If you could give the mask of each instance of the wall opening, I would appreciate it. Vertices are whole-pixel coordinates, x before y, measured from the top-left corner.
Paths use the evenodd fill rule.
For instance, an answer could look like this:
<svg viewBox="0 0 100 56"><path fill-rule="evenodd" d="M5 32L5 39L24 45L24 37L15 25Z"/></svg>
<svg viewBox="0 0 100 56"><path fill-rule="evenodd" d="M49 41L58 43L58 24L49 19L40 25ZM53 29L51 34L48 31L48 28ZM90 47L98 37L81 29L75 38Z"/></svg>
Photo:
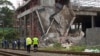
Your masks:
<svg viewBox="0 0 100 56"><path fill-rule="evenodd" d="M86 30L87 28L91 28L92 27L91 24L92 24L91 20L91 16L82 16L84 15L80 16L78 15L74 22L75 25L78 24L78 29L81 22L82 26L82 30L85 34L86 37Z"/></svg>
<svg viewBox="0 0 100 56"><path fill-rule="evenodd" d="M99 13L96 17L95 15L94 23L95 27L100 27L100 16Z"/></svg>

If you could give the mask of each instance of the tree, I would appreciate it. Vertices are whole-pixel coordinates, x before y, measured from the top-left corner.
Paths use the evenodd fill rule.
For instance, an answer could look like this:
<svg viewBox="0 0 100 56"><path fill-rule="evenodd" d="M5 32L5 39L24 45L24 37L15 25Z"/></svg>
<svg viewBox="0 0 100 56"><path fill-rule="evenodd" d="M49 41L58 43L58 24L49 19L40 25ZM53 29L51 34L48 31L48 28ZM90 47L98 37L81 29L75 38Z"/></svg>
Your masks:
<svg viewBox="0 0 100 56"><path fill-rule="evenodd" d="M7 7L11 6L15 11L15 8L11 2L7 0L0 0L0 6Z"/></svg>
<svg viewBox="0 0 100 56"><path fill-rule="evenodd" d="M8 7L2 7L0 13L5 15L3 16L2 16L1 20L3 20L4 24L5 27L12 26L12 18L14 13L12 9L11 11Z"/></svg>
<svg viewBox="0 0 100 56"><path fill-rule="evenodd" d="M0 0L0 7L1 5L0 12L0 20L2 20L4 24L5 27L12 26L12 20L15 8L14 7L12 3L10 1L6 0ZM8 7L11 6L14 10L12 10ZM3 14L3 15L2 16L2 14Z"/></svg>
<svg viewBox="0 0 100 56"><path fill-rule="evenodd" d="M13 4L10 1L7 0L0 0L0 23L1 25L0 26L3 27L3 33L0 33L1 37L3 35L3 37L5 37L7 39L8 36L8 39L9 39L8 35L10 34L11 37L11 34L9 32L8 35L5 35L5 33L4 33L4 27L12 27L12 19L13 19L14 10L16 9L14 7ZM12 10L9 8L9 6L12 7L14 10ZM13 33L12 34L13 34Z"/></svg>
<svg viewBox="0 0 100 56"><path fill-rule="evenodd" d="M19 34L18 36L19 32L17 30L16 33L14 29L8 29L10 30L6 31L4 36L5 38L6 39L10 41L11 40L18 39L19 37L18 38Z"/></svg>

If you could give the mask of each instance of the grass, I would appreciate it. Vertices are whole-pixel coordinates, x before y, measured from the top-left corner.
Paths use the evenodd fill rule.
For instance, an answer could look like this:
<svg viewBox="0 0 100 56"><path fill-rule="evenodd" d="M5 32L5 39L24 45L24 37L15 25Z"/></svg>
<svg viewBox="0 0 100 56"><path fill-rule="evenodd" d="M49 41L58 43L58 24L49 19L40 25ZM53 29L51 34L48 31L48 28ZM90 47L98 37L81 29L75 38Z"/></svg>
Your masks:
<svg viewBox="0 0 100 56"><path fill-rule="evenodd" d="M56 47L58 48L52 47L44 47L46 48L41 48L38 50L43 50L54 51L67 51L67 49L65 48L60 48Z"/></svg>
<svg viewBox="0 0 100 56"><path fill-rule="evenodd" d="M85 50L87 48L84 46L74 46L70 47L70 50L69 51L81 52Z"/></svg>
<svg viewBox="0 0 100 56"><path fill-rule="evenodd" d="M38 49L41 50L54 51L66 51L77 52L81 52L85 50L86 49L99 49L100 51L100 46L87 47L85 46L71 46L70 49L68 49L61 47L48 47Z"/></svg>
<svg viewBox="0 0 100 56"><path fill-rule="evenodd" d="M98 46L90 46L86 48L88 49L99 49L100 51L100 45L96 45Z"/></svg>
<svg viewBox="0 0 100 56"><path fill-rule="evenodd" d="M61 47L49 47L41 48L38 50L42 50L55 51L69 51L76 52L80 52L84 51L86 47L84 46L74 46L70 47L70 49L65 48Z"/></svg>

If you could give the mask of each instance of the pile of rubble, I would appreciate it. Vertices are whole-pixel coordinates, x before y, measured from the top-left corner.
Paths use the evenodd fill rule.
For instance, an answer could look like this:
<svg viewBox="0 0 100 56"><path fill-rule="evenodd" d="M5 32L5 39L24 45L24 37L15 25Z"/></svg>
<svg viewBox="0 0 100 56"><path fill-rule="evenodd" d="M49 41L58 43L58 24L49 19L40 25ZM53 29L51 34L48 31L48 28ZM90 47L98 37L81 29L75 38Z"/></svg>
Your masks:
<svg viewBox="0 0 100 56"><path fill-rule="evenodd" d="M64 5L59 9L55 7L51 7L47 6L48 7L43 7L42 9L38 10L38 14L37 12L38 18L42 19L40 21L42 22L41 25L42 30L44 35L42 36L43 44L46 46L53 46L54 43L62 43L60 44L64 47L70 46L79 42L80 39L81 41L81 39L84 35L84 34L81 30L76 33L73 34L69 34L69 32L70 28L74 21L76 17L74 12L73 11L71 5L70 7L70 3L69 3L65 5Z"/></svg>

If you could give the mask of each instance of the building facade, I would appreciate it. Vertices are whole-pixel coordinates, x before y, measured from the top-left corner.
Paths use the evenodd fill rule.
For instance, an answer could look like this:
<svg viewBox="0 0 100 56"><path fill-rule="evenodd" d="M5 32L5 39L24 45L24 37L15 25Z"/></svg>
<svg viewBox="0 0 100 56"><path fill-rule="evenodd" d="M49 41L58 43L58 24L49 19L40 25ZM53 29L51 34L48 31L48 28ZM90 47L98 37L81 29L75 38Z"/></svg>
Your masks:
<svg viewBox="0 0 100 56"><path fill-rule="evenodd" d="M20 33L20 37L24 37L31 36L29 37L38 36L39 37L44 33L40 31L42 31L39 21L38 17L36 13L36 9L37 10L42 7L54 7L56 2L56 0L24 0L24 4L23 4L19 7L18 7L16 11L16 15L17 17L16 16L17 20L16 18L15 21L14 27L17 28L17 29ZM61 2L60 0L59 2ZM63 0L62 1L63 3Z"/></svg>
<svg viewBox="0 0 100 56"><path fill-rule="evenodd" d="M33 36L37 36L40 37L41 35L41 33L38 26L39 23L37 17L35 12L34 14L34 10L38 8L36 7L40 5L40 1L38 0L27 0L23 2L25 3L16 10L17 18L15 24L16 22L15 26L19 32L20 33L20 37L25 38L28 36L33 37Z"/></svg>
<svg viewBox="0 0 100 56"><path fill-rule="evenodd" d="M24 4L21 6L16 10L16 14L17 16L15 20L15 24L14 27L19 31L21 39L22 38L26 38L28 36L32 37L36 36L40 37L44 35L43 34L47 32L45 30L42 25L42 24L46 25L49 25L49 21L47 19L47 23L45 23L44 22L46 21L42 21L42 23L41 22L41 18L39 18L39 14L38 14L37 10L42 9L44 7L49 7L46 9L52 12L53 12L52 9L47 9L50 8L56 8L57 5L57 9L54 10L56 11L61 8L62 8L62 5L66 4L68 4L69 0L25 0ZM81 8L77 7L74 8L73 6L76 16L76 18L74 22L75 28L78 24L78 28L81 22L82 26L82 29L85 33L86 34L88 34L87 36L90 35L88 36L92 35L85 32L87 32L87 29L92 28L92 29L96 27L100 27L100 24L99 24L95 22L100 22L98 10L99 12L100 10L96 9L97 10L93 9L93 10L91 9L80 7ZM85 41L87 42L89 39L88 39L89 37L84 36L86 37ZM48 17L48 15L44 14L45 17ZM60 3L61 5L60 5L56 3ZM52 32L56 32L54 31L52 30ZM88 43L91 42L90 40ZM87 38L88 40L86 40Z"/></svg>

